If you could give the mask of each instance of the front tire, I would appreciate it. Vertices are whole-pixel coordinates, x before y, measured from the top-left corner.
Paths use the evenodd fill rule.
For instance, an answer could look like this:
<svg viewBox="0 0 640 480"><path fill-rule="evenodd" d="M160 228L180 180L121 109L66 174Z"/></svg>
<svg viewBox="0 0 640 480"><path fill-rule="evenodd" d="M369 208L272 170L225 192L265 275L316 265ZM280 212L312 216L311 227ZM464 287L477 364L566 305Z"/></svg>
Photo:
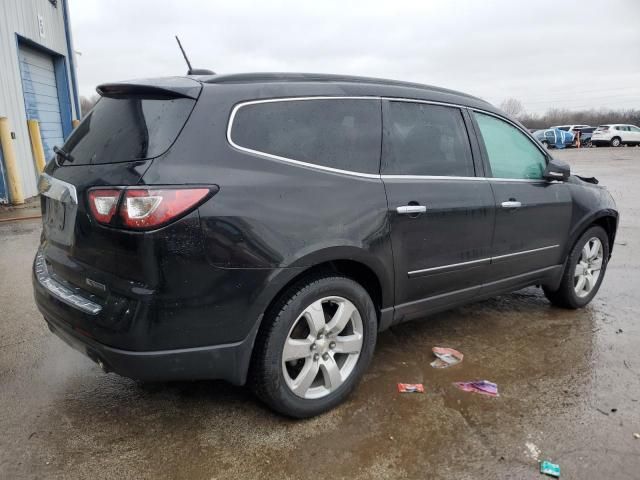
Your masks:
<svg viewBox="0 0 640 480"><path fill-rule="evenodd" d="M592 226L576 242L567 259L562 279L559 288L553 291L543 286L545 296L555 305L564 308L575 309L584 307L591 301L598 291L604 277L609 257L609 240L606 232L601 226Z"/></svg>
<svg viewBox="0 0 640 480"><path fill-rule="evenodd" d="M362 286L349 278L333 274L328 274L300 281L288 289L264 319L265 327L257 340L251 370L251 385L256 394L273 409L285 415L296 418L305 418L317 415L331 409L344 401L357 384L369 365L375 348L377 329L377 316L372 300Z"/></svg>

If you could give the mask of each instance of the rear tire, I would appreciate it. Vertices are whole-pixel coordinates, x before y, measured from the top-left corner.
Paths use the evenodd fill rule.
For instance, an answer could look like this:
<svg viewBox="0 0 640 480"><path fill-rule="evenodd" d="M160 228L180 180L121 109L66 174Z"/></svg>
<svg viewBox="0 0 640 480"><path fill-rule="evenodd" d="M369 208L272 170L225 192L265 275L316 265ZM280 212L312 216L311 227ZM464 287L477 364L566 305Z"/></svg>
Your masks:
<svg viewBox="0 0 640 480"><path fill-rule="evenodd" d="M618 137L613 137L610 142L611 146L614 147L620 147L622 144L621 139Z"/></svg>
<svg viewBox="0 0 640 480"><path fill-rule="evenodd" d="M349 278L331 273L305 279L291 286L265 317L265 323L256 342L250 375L250 385L259 398L276 411L293 418L305 418L314 416L329 410L343 402L355 387L368 367L375 348L377 332L377 319L375 307L369 295L361 285Z"/></svg>
<svg viewBox="0 0 640 480"><path fill-rule="evenodd" d="M543 286L544 293L551 303L562 308L575 309L584 307L591 301L598 291L604 277L609 257L609 240L606 232L601 226L592 226L577 240L566 261L564 273L558 289L553 291Z"/></svg>

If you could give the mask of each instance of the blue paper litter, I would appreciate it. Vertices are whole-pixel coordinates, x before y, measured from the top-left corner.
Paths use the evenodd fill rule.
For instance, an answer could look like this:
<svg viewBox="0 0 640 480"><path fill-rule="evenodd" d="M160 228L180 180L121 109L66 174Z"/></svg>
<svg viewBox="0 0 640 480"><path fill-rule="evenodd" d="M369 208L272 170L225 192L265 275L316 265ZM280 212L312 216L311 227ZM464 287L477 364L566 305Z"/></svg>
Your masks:
<svg viewBox="0 0 640 480"><path fill-rule="evenodd" d="M555 477L560 477L560 466L547 461L542 461L540 464L540 471L541 473Z"/></svg>

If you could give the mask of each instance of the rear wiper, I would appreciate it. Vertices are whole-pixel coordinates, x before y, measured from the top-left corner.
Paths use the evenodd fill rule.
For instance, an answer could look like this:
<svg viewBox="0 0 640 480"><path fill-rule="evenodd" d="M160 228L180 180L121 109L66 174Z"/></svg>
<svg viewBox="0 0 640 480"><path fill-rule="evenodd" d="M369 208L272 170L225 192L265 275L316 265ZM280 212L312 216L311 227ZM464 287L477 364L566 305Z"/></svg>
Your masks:
<svg viewBox="0 0 640 480"><path fill-rule="evenodd" d="M73 162L74 159L72 155L61 148L54 146L53 149L54 152L65 160L69 162Z"/></svg>

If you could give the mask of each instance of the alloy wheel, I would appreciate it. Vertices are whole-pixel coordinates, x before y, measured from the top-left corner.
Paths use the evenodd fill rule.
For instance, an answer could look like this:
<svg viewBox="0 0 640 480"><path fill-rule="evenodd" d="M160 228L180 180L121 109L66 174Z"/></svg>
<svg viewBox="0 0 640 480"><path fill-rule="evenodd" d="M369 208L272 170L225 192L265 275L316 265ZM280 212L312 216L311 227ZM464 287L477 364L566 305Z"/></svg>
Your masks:
<svg viewBox="0 0 640 480"><path fill-rule="evenodd" d="M282 359L282 369L285 381L290 390L299 397L307 399L315 399L327 396L340 387L352 373L359 359L363 341L363 324L361 316L355 305L347 299L339 296L331 296L317 300L307 307L296 320L290 330L283 346Z"/></svg>
<svg viewBox="0 0 640 480"><path fill-rule="evenodd" d="M598 237L593 237L585 243L575 268L574 283L574 289L577 296L581 298L585 297L591 293L598 281L601 271L603 263L604 251L602 243Z"/></svg>

